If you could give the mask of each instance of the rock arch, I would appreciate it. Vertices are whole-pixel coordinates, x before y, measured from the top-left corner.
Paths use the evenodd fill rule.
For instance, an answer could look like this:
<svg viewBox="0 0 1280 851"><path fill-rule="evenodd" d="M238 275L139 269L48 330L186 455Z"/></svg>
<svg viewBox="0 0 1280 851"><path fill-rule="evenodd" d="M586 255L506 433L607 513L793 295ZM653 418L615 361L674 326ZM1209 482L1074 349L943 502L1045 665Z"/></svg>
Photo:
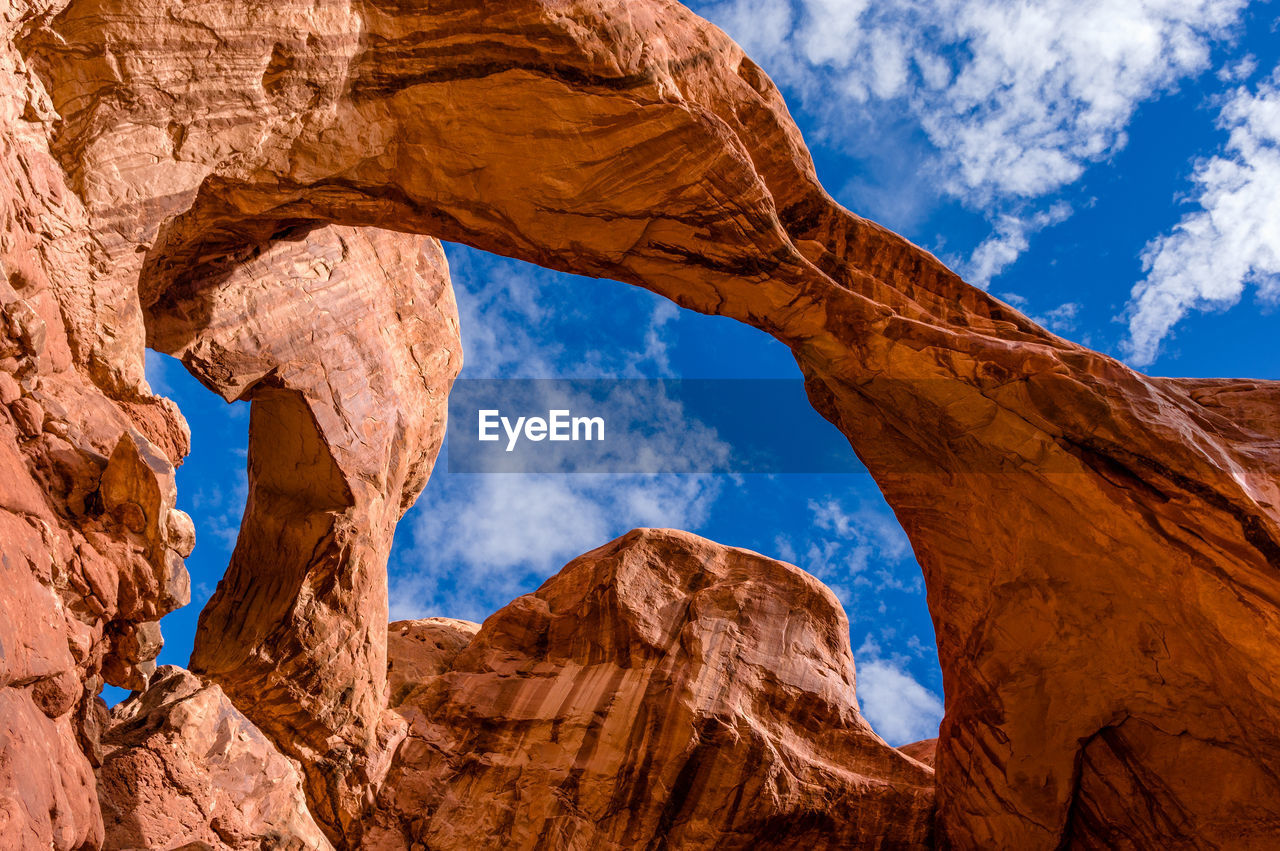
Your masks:
<svg viewBox="0 0 1280 851"><path fill-rule="evenodd" d="M86 357L100 386L126 389L140 378L140 357L116 342L175 290L237 270L292 228L334 224L432 234L556 268L645 286L695 310L734 317L776 336L794 351L816 408L847 435L906 529L924 571L944 675L947 710L937 754L939 841L960 846L1038 848L1098 841L1099 812L1119 835L1159 836L1173 813L1196 824L1205 842L1280 832L1280 813L1241 810L1246 801L1280 800L1275 771L1280 742L1277 600L1280 596L1280 384L1151 378L1049 333L957 277L923 250L836 205L820 186L802 141L773 83L721 32L671 2L532 0L414 6L383 0L258 5L77 0L21 40L63 123L51 146L83 199L96 236L92 297L77 312ZM1230 777L1224 784L1170 783L1160 778ZM120 42L132 45L124 62L111 51Z"/></svg>

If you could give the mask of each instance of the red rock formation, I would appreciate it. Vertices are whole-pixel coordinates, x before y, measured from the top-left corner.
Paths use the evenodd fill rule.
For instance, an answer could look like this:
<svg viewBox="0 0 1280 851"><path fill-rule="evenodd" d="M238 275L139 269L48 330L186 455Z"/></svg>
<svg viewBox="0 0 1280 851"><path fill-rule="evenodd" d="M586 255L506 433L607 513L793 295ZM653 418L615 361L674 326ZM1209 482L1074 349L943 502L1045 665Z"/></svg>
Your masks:
<svg viewBox="0 0 1280 851"><path fill-rule="evenodd" d="M898 748L899 751L924 764L933 767L936 761L937 738L933 738L905 745Z"/></svg>
<svg viewBox="0 0 1280 851"><path fill-rule="evenodd" d="M455 239L557 268L641 284L695 309L748 321L792 346L816 407L847 434L903 523L925 573L948 697L938 748L938 838L951 846L1036 848L1124 843L1272 844L1279 835L1280 641L1280 388L1274 383L1153 379L1052 335L960 280L922 250L836 206L820 187L800 137L770 80L722 34L676 5L658 0L513 0L505 4L181 3L176 0L76 0L65 7L20 5L5 19L0 115L6 232L3 258L25 305L6 315L41 317L47 340L23 317L9 322L23 351L45 347L38 372L52 389L8 409L27 470L64 470L39 492L72 511L127 427L166 447L178 419L141 393L143 307L239 268L276 234L306 222L375 225ZM125 594L126 612L86 616L91 648L118 647L121 677L143 670L137 624L155 616ZM104 552L98 538L75 551L83 521L58 518L65 543L49 543L23 518L14 532L33 565L50 552ZM107 576L163 577L167 568L120 554L96 563ZM345 706L336 724L358 755L367 742L369 713ZM32 573L58 606L98 597L77 565L84 592ZM71 837L91 837L81 795L66 812ZM100 435L62 438L57 405ZM378 587L365 583L344 605L364 611ZM35 668L5 675L21 701ZM54 832L35 808L22 811L41 838ZM92 683L98 663L75 661L76 676ZM129 511L105 538L123 540Z"/></svg>
<svg viewBox="0 0 1280 851"><path fill-rule="evenodd" d="M48 148L54 116L44 91L12 42L46 7L21 1L5 5L0 16L0 849L95 847L104 835L92 771L101 757L98 739L105 712L96 696L104 681L123 687L144 686L160 646L158 619L186 600L187 579L181 556L190 549L189 519L173 509L173 466L186 454L186 428L172 403L152 397L140 379L127 387L104 381L88 362L85 333L99 297L92 286L91 233L86 212ZM141 337L120 341L135 348L141 366Z"/></svg>
<svg viewBox="0 0 1280 851"><path fill-rule="evenodd" d="M359 816L404 728L395 716L387 715L385 632L387 617L386 563L396 522L421 492L444 436L447 392L461 364L456 308L441 247L437 241L372 230L325 228L278 235L273 243L221 280L169 291L149 312L150 345L180 357L192 372L227 400L252 398L249 450L249 496L240 535L226 576L201 616L191 667L218 684L284 752L302 761L311 805L337 836L359 837Z"/></svg>
<svg viewBox="0 0 1280 851"><path fill-rule="evenodd" d="M402 665L427 674L397 702L412 728L395 758L365 847L383 849L482 847L619 848L920 848L927 847L932 815L932 772L880 741L857 711L847 619L831 591L801 570L745 550L724 547L683 532L642 529L576 559L539 589L499 610L474 635L471 623L430 621L392 624L389 651L393 672Z"/></svg>
<svg viewBox="0 0 1280 851"><path fill-rule="evenodd" d="M82 181L83 173L64 172L49 151L57 116L42 85L16 46L50 8L22 6L5 13L0 64L0 218L4 225L0 248L0 528L5 586L0 648L0 847L92 847L103 830L91 772L100 758L98 739L105 712L95 696L104 680L126 688L144 688L160 645L158 618L188 599L183 557L194 545L191 520L173 509L173 467L187 452L188 435L173 403L151 396L142 378L143 317L138 298L137 217L100 214L102 197L120 198L111 182ZM345 641L350 661L344 669L340 652L309 705L294 709L292 696L271 716L295 751L321 754L308 763L316 787L332 751L350 752L350 784L337 783L327 812L362 805L367 776L383 770L397 729L383 727L385 695L382 630L386 617L384 559L392 522L422 487L443 425L438 384L456 373L433 334L457 341L442 257L434 241L383 234L322 231L303 241L310 266L286 276L325 289L325 264L338 270L319 299L332 309L369 308L381 325L345 351L357 362L328 362L333 392L362 397L368 369L384 384L365 398L307 399L324 426L325 451L339 455L345 471L368 482L345 521L361 530L338 557L340 580L364 574L355 600L334 602L323 594L324 577L307 577L332 613L331 645L301 649L327 653ZM396 287L372 286L364 302L348 281L373 274L396 276ZM162 307L201 307L203 294L175 289ZM332 698L319 721L300 734L291 728L321 701ZM284 353L266 341L262 359L308 356L297 344ZM253 365L232 358L231 378L248 382ZM306 371L294 371L289 389L312 391ZM238 612L250 622L265 615L248 600ZM131 199L174 188L161 179ZM280 322L317 324L285 308ZM161 330L180 335L182 320L171 320ZM213 340L192 332L181 344ZM304 651L290 670L308 669ZM247 680L256 674L248 664L238 673ZM342 424L342 415L370 417ZM276 327L276 341L292 335ZM287 262L283 248L271 255Z"/></svg>
<svg viewBox="0 0 1280 851"><path fill-rule="evenodd" d="M160 667L147 690L114 707L103 739L105 756L99 771L99 791L106 823L104 849L209 848L257 851L264 848L303 851L332 848L306 808L299 767L285 757L235 708L216 685L208 685L180 667Z"/></svg>
<svg viewBox="0 0 1280 851"><path fill-rule="evenodd" d="M397 707L403 702L407 694L431 678L451 670L454 659L466 648L480 628L479 624L467 621L437 617L426 619L393 623L388 631L387 652L388 666L387 677L390 690L390 707Z"/></svg>

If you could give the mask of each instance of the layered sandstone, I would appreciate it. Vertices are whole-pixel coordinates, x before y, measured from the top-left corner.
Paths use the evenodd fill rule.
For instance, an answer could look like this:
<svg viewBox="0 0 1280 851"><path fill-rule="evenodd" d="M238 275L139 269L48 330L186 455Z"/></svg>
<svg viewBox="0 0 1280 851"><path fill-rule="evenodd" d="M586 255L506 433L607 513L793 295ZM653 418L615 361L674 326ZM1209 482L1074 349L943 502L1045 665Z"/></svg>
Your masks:
<svg viewBox="0 0 1280 851"><path fill-rule="evenodd" d="M954 275L924 251L837 206L824 191L776 87L724 34L667 0L515 0L505 3L187 3L176 0L19 0L0 15L0 152L4 326L3 493L7 618L2 646L31 648L4 659L0 698L12 704L0 753L37 768L20 788L10 775L0 787L3 835L71 848L100 836L91 782L100 677L128 686L144 680L158 642L153 623L180 598L184 523L169 521L171 467L185 451L181 418L147 392L141 364L147 323L211 285L253 290L252 275L281 276L282 259L319 226L380 227L453 239L564 270L638 283L693 309L749 321L792 347L816 408L843 430L902 521L924 571L947 691L947 715L937 744L938 840L957 847L1019 847L1272 843L1280 833L1280 657L1280 386L1273 382L1154 379L1050 334ZM290 386L256 383L258 442L274 439L271 422L305 426L292 518L338 531L369 517L372 534L349 562L292 559L279 581L294 589L314 581L337 638L332 648L300 626L294 601L255 588L274 580L259 562L240 558L204 628L202 665L231 694L261 683L273 699L268 725L328 766L351 765L333 791L311 788L311 800L333 836L353 837L395 732L381 725L380 671L358 669L382 653L380 554L393 503L414 492L392 474L364 501L318 412L335 403L308 394L307 376ZM267 671L282 655L240 673L230 660L255 658L264 630L300 653L293 673L313 677L318 653L334 649L343 686L332 717ZM220 332L230 343L211 367L280 357L279 340L306 336L316 316L295 311L258 341ZM107 511L99 482L116 453L139 482ZM262 500L288 496L262 450L252 485ZM252 553L272 527L251 515L241 547ZM242 636L230 630L233 612L252 615Z"/></svg>
<svg viewBox="0 0 1280 851"><path fill-rule="evenodd" d="M226 276L170 291L148 312L149 344L181 358L191 372L227 400L252 399L249 434L249 495L240 535L226 575L201 615L191 669L217 683L272 740L303 765L311 804L335 837L358 840L362 813L404 728L398 718L386 712L387 559L396 522L422 490L443 439L449 388L462 363L457 314L443 251L436 240L370 229L302 227L282 235Z"/></svg>
<svg viewBox="0 0 1280 851"><path fill-rule="evenodd" d="M98 787L105 820L105 849L155 849L210 848L249 851L271 848L283 851L316 851L333 848L308 811L302 789L302 775L297 765L279 753L271 742L233 706L218 686L206 684L184 669L168 666L158 669L148 689L113 708L103 739L105 757L98 771Z"/></svg>
<svg viewBox="0 0 1280 851"><path fill-rule="evenodd" d="M408 693L427 681L450 670L454 660L469 644L481 627L473 622L441 617L393 623L389 628L387 640L387 675L390 692L389 704L393 709L402 703Z"/></svg>
<svg viewBox="0 0 1280 851"><path fill-rule="evenodd" d="M790 565L677 531L640 529L574 560L533 594L518 598L481 625L439 620L391 624L391 672L413 670L420 678L398 694L395 707L411 724L380 796L364 847L382 849L485 847L583 849L616 848L928 848L933 808L932 772L879 740L859 714L847 619L830 589Z"/></svg>

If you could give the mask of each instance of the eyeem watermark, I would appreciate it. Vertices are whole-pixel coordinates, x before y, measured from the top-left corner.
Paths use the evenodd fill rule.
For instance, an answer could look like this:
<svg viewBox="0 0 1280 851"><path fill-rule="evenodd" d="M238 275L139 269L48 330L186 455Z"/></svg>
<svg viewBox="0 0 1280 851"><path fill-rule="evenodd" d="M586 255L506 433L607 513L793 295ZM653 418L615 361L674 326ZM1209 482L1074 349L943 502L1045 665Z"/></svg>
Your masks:
<svg viewBox="0 0 1280 851"><path fill-rule="evenodd" d="M863 472L845 437L811 408L801 379L459 379L450 392L446 460L450 473L487 474L650 474Z"/></svg>
<svg viewBox="0 0 1280 851"><path fill-rule="evenodd" d="M458 379L450 392L445 457L450 474L866 474L847 437L813 408L804 380L778 379ZM962 468L942 466L932 454L910 451L907 440L889 463L881 450L876 458L883 471L900 474L951 475L957 473L1035 475L1078 472L1078 463L1070 453L1052 454L1047 461L1034 445L1026 457L978 451ZM864 391L867 398L908 398L915 394L936 399L942 395L928 382L945 382L946 399L954 389L951 379L870 378L857 387L843 388L851 403ZM857 407L852 406L844 414L848 429L858 429ZM969 438L960 432L950 438L958 455ZM871 415L867 427L885 428Z"/></svg>
<svg viewBox="0 0 1280 851"><path fill-rule="evenodd" d="M547 440L555 442L575 441L605 441L605 422L603 417L572 416L570 409L551 409L546 417L517 417L513 423L511 419L501 415L500 409L483 409L478 411L478 440L485 442L499 441L501 437L498 432L499 425L507 438L506 452L512 452L521 438L536 442Z"/></svg>

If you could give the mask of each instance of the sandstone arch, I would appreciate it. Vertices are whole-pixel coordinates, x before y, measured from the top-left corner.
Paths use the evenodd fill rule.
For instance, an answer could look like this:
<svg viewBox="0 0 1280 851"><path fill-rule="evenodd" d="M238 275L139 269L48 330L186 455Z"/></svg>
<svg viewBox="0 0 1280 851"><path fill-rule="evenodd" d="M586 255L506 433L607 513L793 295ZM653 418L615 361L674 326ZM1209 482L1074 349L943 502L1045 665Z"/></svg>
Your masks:
<svg viewBox="0 0 1280 851"><path fill-rule="evenodd" d="M228 571L200 616L191 670L216 682L285 753L300 760L312 810L337 835L359 836L359 818L404 732L404 723L386 709L387 560L396 523L421 492L443 441L449 388L462 363L457 314L442 246L433 239L369 229L330 227L291 232L225 277L185 289L173 288L149 311L150 346L182 358L189 370L226 400L251 399L248 503Z"/></svg>
<svg viewBox="0 0 1280 851"><path fill-rule="evenodd" d="M1277 789L1280 598L1280 384L1150 378L1051 334L959 279L924 251L837 206L824 192L777 90L727 37L672 2L521 0L496 9L465 1L418 8L393 2L234 4L76 0L21 42L63 121L52 148L83 199L98 240L78 335L99 386L126 389L140 377L140 357L93 328L134 328L171 290L236 268L283 229L329 223L430 233L556 268L643 285L695 310L735 317L771 333L793 349L817 409L841 428L877 480L912 541L926 578L945 680L947 711L937 750L939 840L960 846L1037 848L1096 843L1099 811L1124 835L1158 836L1174 815L1196 825L1207 842L1280 831ZM1224 784L1163 784L1158 777L1226 775ZM124 62L108 46L131 45Z"/></svg>

